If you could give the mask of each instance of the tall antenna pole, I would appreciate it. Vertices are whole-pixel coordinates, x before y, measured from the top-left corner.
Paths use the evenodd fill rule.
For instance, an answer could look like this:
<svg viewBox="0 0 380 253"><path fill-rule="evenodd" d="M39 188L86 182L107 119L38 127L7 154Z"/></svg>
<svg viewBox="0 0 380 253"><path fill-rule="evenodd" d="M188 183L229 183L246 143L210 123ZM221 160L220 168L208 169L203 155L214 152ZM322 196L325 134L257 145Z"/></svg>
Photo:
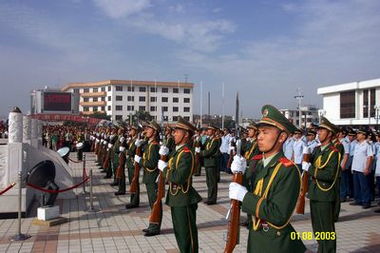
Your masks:
<svg viewBox="0 0 380 253"><path fill-rule="evenodd" d="M222 124L222 129L224 129L224 119L225 115L223 114L225 114L224 109L224 101L225 97L224 99L225 94L223 93L225 93L224 88L225 88L224 85L224 81L222 84L222 122L221 126Z"/></svg>
<svg viewBox="0 0 380 253"><path fill-rule="evenodd" d="M237 91L236 98L236 104L235 119L235 125L236 133L238 138L240 137L239 124L239 94Z"/></svg>
<svg viewBox="0 0 380 253"><path fill-rule="evenodd" d="M208 117L210 117L210 91L208 91Z"/></svg>
<svg viewBox="0 0 380 253"><path fill-rule="evenodd" d="M156 119L158 122L158 113L157 109L158 97L157 82L155 78L155 98L156 96L155 101L155 107Z"/></svg>
<svg viewBox="0 0 380 253"><path fill-rule="evenodd" d="M301 89L299 88L297 88L298 95L293 97L298 100L298 104L299 116L299 122L298 127L301 128L302 124L302 115L301 104L302 100L304 97L301 93Z"/></svg>

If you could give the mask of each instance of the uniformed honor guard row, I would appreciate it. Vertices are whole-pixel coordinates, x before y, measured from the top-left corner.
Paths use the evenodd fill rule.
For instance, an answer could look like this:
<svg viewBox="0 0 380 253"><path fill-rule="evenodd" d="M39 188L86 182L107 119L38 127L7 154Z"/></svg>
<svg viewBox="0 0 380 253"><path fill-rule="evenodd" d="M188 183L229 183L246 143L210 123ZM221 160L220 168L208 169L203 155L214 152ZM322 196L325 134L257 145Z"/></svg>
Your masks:
<svg viewBox="0 0 380 253"><path fill-rule="evenodd" d="M311 222L314 236L329 234L328 240L318 240L318 252L336 252L336 242L339 238L335 230L335 222L339 219L340 203L353 199L352 205L358 205L365 209L369 208L375 197L375 178L380 191L380 162L376 163L380 149L380 134L365 129L339 128L323 117L318 125L314 124L308 129L298 129L273 106L265 105L262 109L262 118L257 122L252 122L244 128L239 127L239 133L211 125L200 129L180 117L177 123L170 125L159 125L156 121L145 122L138 125L98 127L94 129L49 126L44 129L45 145L55 150L65 146L70 150L78 150L78 160L81 160L83 151L96 153L96 163L106 179L111 179L110 185L116 187L115 195L125 195L129 193L127 209L132 209L140 206L140 174L142 169L142 180L147 192L150 211L149 224L142 232L145 236L155 236L160 234L163 213L162 200L165 196L165 202L170 208L174 232L180 252L199 252L196 216L198 204L202 199L193 186L193 177L206 175L207 195L203 203L207 205L215 205L218 201L218 186L221 172L242 175L242 183L231 182L229 189L229 199L240 202L242 214L241 225L249 229L247 252L305 252L306 248L291 223L291 218L294 213L304 214L306 195L310 201ZM232 242L228 239L225 252L231 252L235 245L227 245Z"/></svg>

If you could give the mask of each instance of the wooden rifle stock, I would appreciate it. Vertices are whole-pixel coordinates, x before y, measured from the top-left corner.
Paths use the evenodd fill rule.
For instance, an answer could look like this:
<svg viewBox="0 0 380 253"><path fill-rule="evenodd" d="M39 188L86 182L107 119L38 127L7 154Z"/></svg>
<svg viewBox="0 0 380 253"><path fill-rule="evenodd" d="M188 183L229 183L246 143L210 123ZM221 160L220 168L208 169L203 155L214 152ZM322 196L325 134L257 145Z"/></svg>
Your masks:
<svg viewBox="0 0 380 253"><path fill-rule="evenodd" d="M119 161L118 166L116 170L116 177L117 179L121 179L122 177L122 173L125 167L124 168L125 164L126 158L124 153L122 152L120 152L119 155Z"/></svg>
<svg viewBox="0 0 380 253"><path fill-rule="evenodd" d="M231 200L231 207L229 216L228 227L227 239L225 248L224 252L227 253L232 253L236 245L239 244L240 224L240 202L237 200ZM243 174L241 173L235 173L233 176L232 181L236 183L241 184L243 183Z"/></svg>
<svg viewBox="0 0 380 253"><path fill-rule="evenodd" d="M301 188L297 203L296 208L296 213L299 214L304 214L305 208L305 203L306 193L308 192L309 174L307 171L304 171L302 175L301 182ZM304 154L303 159L303 161L308 162L310 162L310 154Z"/></svg>
<svg viewBox="0 0 380 253"><path fill-rule="evenodd" d="M162 199L165 195L165 179L161 170L159 173L157 196L156 200L153 205L149 219L149 223L155 224L159 224L161 223L162 215ZM165 162L167 161L167 156L161 156L160 159L161 160Z"/></svg>
<svg viewBox="0 0 380 253"><path fill-rule="evenodd" d="M104 166L102 166L104 170L108 169L109 165L110 157L110 152L106 150L108 149L106 148L105 147L106 151L104 152L107 152L103 163L102 165Z"/></svg>
<svg viewBox="0 0 380 253"><path fill-rule="evenodd" d="M129 192L132 193L137 193L137 191L139 183L140 165L136 162L134 162L134 174L130 185ZM142 148L141 146L136 148L136 155L141 157L142 155Z"/></svg>
<svg viewBox="0 0 380 253"><path fill-rule="evenodd" d="M195 168L199 168L197 167L200 166L200 153L195 152ZM198 137L195 141L195 148L199 148L200 146L200 141Z"/></svg>

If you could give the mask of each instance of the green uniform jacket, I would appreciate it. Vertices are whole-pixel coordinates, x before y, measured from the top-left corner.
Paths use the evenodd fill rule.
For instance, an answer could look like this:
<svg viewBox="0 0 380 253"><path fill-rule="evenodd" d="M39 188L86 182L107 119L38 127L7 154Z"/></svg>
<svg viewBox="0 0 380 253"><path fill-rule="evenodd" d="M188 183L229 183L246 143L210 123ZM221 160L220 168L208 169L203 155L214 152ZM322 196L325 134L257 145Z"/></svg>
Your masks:
<svg viewBox="0 0 380 253"><path fill-rule="evenodd" d="M168 149L169 149L169 153L173 152L175 149L175 145L174 138L171 136L170 135L167 139L165 144Z"/></svg>
<svg viewBox="0 0 380 253"><path fill-rule="evenodd" d="M143 181L143 183L147 184L151 184L156 182L156 179L159 173L157 166L159 158L159 143L155 141L151 142L148 142L145 147L144 151L143 156L140 162L140 166L144 168Z"/></svg>
<svg viewBox="0 0 380 253"><path fill-rule="evenodd" d="M169 183L169 187L168 192L166 199L166 205L173 207L180 207L192 205L197 203L201 201L202 199L198 193L192 186L192 176L195 164L194 153L190 149L189 145L184 145L175 152L174 150L168 163L168 167L164 169L163 173Z"/></svg>
<svg viewBox="0 0 380 253"><path fill-rule="evenodd" d="M205 168L206 167L216 167L217 165L217 160L219 153L219 149L221 142L220 144L220 139L214 137L207 139L207 140L204 146L205 148L202 152L201 150L200 156L204 158L203 160Z"/></svg>
<svg viewBox="0 0 380 253"><path fill-rule="evenodd" d="M278 227L286 226L278 229L269 224L269 230L265 232L260 225L256 231L251 225L249 236L248 252L304 252L306 248L300 240L292 240L290 236L290 232L294 232L294 228L288 223L293 212L296 204L300 189L300 174L295 165L284 157L283 153L281 151L273 157L269 164L264 168L263 161L259 160L257 164L257 174L254 182L253 189L255 189L258 183L262 181L262 194L258 195L248 192L244 197L242 204L242 210L261 220L272 224ZM280 162L278 173L274 177L266 198L261 197L265 191L272 175L275 169Z"/></svg>
<svg viewBox="0 0 380 253"><path fill-rule="evenodd" d="M309 200L326 201L335 201L339 185L336 184L336 180L339 175L339 165L340 161L339 155L339 151L330 143L322 152L321 147L315 148L311 158L311 165L309 169L309 175L311 176L312 180L309 186L308 194ZM321 157L321 166L325 166L322 168L316 169L316 162L319 157Z"/></svg>
<svg viewBox="0 0 380 253"><path fill-rule="evenodd" d="M128 144L126 151L126 165L128 169L133 169L134 167L134 158L136 150L136 146L135 144L136 138L133 138Z"/></svg>

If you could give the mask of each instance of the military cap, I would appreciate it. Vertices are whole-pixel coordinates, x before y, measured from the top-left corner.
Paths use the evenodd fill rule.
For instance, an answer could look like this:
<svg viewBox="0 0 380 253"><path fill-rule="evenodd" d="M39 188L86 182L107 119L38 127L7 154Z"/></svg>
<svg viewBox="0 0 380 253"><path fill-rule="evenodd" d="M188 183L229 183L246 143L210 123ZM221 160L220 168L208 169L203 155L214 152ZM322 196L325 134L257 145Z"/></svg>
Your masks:
<svg viewBox="0 0 380 253"><path fill-rule="evenodd" d="M211 124L209 124L206 129L210 129L217 130L219 129L215 126Z"/></svg>
<svg viewBox="0 0 380 253"><path fill-rule="evenodd" d="M351 136L355 136L356 135L356 131L352 128L350 128L352 127L348 128L348 135Z"/></svg>
<svg viewBox="0 0 380 253"><path fill-rule="evenodd" d="M195 132L196 128L196 127L189 122L184 119L180 116L179 115L177 123L174 126L174 128L183 129L191 132Z"/></svg>
<svg viewBox="0 0 380 253"><path fill-rule="evenodd" d="M139 126L135 125L132 125L128 128L133 129L135 129L137 131L140 129Z"/></svg>
<svg viewBox="0 0 380 253"><path fill-rule="evenodd" d="M287 132L288 134L293 133L296 129L296 127L281 113L278 109L271 105L264 105L262 108L261 113L262 111L262 116L261 120L257 123L257 127L259 127L262 125L270 125L276 127L281 130Z"/></svg>
<svg viewBox="0 0 380 253"><path fill-rule="evenodd" d="M158 132L162 131L161 130L161 129L160 125L156 122L152 120L153 121L151 121L146 125L144 126L149 127L157 131Z"/></svg>
<svg viewBox="0 0 380 253"><path fill-rule="evenodd" d="M321 118L321 123L319 124L319 128L323 128L328 130L332 132L333 134L337 134L335 133L339 132L339 128L333 124L326 118L323 115Z"/></svg>
<svg viewBox="0 0 380 253"><path fill-rule="evenodd" d="M357 133L361 133L367 136L370 134L368 130L366 128L362 127L360 127L357 131Z"/></svg>
<svg viewBox="0 0 380 253"><path fill-rule="evenodd" d="M306 135L316 135L317 133L313 130L309 129L309 131L308 129Z"/></svg>
<svg viewBox="0 0 380 253"><path fill-rule="evenodd" d="M296 129L293 131L293 134L301 134L304 132L300 129L298 128L294 128Z"/></svg>
<svg viewBox="0 0 380 253"><path fill-rule="evenodd" d="M257 130L257 124L253 121L252 120L246 128L249 129L253 129Z"/></svg>

